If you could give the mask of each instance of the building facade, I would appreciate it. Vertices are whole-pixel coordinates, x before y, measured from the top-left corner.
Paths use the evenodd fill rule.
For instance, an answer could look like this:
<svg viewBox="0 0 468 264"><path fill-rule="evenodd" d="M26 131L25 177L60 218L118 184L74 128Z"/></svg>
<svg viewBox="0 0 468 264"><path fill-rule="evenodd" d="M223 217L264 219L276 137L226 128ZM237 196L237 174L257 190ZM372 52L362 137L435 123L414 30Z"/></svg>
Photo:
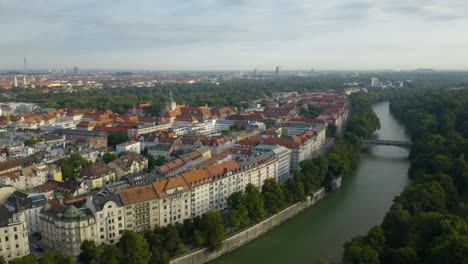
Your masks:
<svg viewBox="0 0 468 264"><path fill-rule="evenodd" d="M10 261L16 258L20 258L29 254L29 247L28 232L26 220L23 212L13 213L8 210L4 205L0 205L0 254L6 261Z"/></svg>

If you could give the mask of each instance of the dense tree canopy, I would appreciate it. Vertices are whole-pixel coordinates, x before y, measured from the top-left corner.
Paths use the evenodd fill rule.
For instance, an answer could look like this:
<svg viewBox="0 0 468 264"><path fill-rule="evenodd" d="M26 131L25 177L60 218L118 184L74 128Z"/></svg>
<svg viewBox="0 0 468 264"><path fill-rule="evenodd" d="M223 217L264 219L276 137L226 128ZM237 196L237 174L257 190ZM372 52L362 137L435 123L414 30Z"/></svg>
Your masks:
<svg viewBox="0 0 468 264"><path fill-rule="evenodd" d="M108 146L111 147L115 148L118 144L128 141L129 139L127 134L123 132L119 131L115 132L113 132L108 134Z"/></svg>
<svg viewBox="0 0 468 264"><path fill-rule="evenodd" d="M390 211L386 215L380 227L383 232L385 244L376 246L368 241L372 235L370 231L366 236L356 238L346 244L343 259L345 263L355 263L368 261L384 263L466 263L468 254L468 206L468 168L465 158L468 153L468 90L446 90L406 89L392 92L390 107L393 114L404 123L413 141L409 158L412 164L409 173L412 183L395 199Z"/></svg>
<svg viewBox="0 0 468 264"><path fill-rule="evenodd" d="M81 169L90 165L90 162L82 157L81 155L77 154L71 154L70 157L61 159L56 162L57 165L61 168L62 174L64 180L74 179L78 175L77 174Z"/></svg>

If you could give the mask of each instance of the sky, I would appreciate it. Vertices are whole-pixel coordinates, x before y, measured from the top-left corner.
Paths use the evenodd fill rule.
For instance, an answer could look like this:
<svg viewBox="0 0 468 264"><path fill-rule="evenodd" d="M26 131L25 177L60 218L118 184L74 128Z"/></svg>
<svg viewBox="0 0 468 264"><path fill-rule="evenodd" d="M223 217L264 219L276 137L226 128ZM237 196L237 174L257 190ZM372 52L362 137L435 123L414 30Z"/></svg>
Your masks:
<svg viewBox="0 0 468 264"><path fill-rule="evenodd" d="M183 70L273 70L277 64L283 69L315 69L319 70L344 69L356 70L433 68L438 69L468 69L468 0L282 0L133 0L0 0L0 69L22 69L23 57L27 57L29 69L70 68L77 66L82 69Z"/></svg>

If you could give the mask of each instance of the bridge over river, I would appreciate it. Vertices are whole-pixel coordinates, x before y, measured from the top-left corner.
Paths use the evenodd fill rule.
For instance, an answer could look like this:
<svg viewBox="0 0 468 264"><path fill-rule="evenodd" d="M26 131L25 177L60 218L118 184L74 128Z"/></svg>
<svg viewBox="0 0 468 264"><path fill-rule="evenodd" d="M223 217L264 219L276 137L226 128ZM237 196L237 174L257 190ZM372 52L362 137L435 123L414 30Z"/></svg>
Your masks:
<svg viewBox="0 0 468 264"><path fill-rule="evenodd" d="M378 145L393 146L405 148L409 148L411 147L411 143L407 141L403 141L387 140L362 140L363 144L372 145Z"/></svg>

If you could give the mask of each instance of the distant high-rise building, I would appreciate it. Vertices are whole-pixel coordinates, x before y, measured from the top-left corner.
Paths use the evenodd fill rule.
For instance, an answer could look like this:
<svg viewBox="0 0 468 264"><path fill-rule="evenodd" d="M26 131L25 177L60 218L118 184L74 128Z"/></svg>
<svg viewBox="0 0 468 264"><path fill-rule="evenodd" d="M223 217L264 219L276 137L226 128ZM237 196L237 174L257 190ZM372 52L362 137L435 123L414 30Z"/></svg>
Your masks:
<svg viewBox="0 0 468 264"><path fill-rule="evenodd" d="M18 87L18 84L17 77L15 74L14 79L14 85L13 83L14 87Z"/></svg>
<svg viewBox="0 0 468 264"><path fill-rule="evenodd" d="M314 70L312 67L310 70L309 76L313 76L314 74Z"/></svg>
<svg viewBox="0 0 468 264"><path fill-rule="evenodd" d="M279 76L279 66L276 66L276 76Z"/></svg>
<svg viewBox="0 0 468 264"><path fill-rule="evenodd" d="M380 86L380 84L379 79L378 79L374 77L372 77L371 81L371 85L372 87L376 87Z"/></svg>
<svg viewBox="0 0 468 264"><path fill-rule="evenodd" d="M24 73L26 76L27 72L27 61L25 56L24 58Z"/></svg>
<svg viewBox="0 0 468 264"><path fill-rule="evenodd" d="M257 76L257 69L255 67L254 71L253 75L254 73L254 76Z"/></svg>
<svg viewBox="0 0 468 264"><path fill-rule="evenodd" d="M29 84L27 82L26 75L23 75L23 87L25 87Z"/></svg>
<svg viewBox="0 0 468 264"><path fill-rule="evenodd" d="M75 66L73 70L74 75L77 75L78 74L78 70L79 70L77 66Z"/></svg>

